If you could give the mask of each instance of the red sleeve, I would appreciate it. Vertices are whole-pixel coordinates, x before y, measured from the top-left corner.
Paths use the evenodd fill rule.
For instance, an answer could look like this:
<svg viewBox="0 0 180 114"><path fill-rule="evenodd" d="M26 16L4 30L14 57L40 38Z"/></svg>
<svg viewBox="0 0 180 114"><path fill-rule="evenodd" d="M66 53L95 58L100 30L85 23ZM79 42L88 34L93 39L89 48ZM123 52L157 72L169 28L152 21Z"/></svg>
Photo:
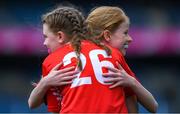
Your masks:
<svg viewBox="0 0 180 114"><path fill-rule="evenodd" d="M46 95L46 99L47 103L48 112L52 112L59 113L61 108L61 97L58 91L58 88L56 87L53 88L53 87L49 89Z"/></svg>
<svg viewBox="0 0 180 114"><path fill-rule="evenodd" d="M135 75L129 67L128 64L127 64L125 59L123 55L119 52L119 60L118 58L119 62L123 68L128 74L136 79L137 79ZM124 89L126 97L127 96L134 96L135 94L133 90L129 87L125 87Z"/></svg>
<svg viewBox="0 0 180 114"><path fill-rule="evenodd" d="M130 96L134 96L135 94L133 90L129 87L125 87L124 90L125 90L125 94L127 97ZM125 69L126 72L131 76L135 78L136 78L134 74L131 70L127 64L126 64L124 69Z"/></svg>
<svg viewBox="0 0 180 114"><path fill-rule="evenodd" d="M133 77L138 81L139 81L135 75L129 67L125 60L125 57L124 60L125 61L124 64L124 69L129 75ZM126 96L131 96L136 95L133 90L129 87L127 87L126 86L125 91Z"/></svg>
<svg viewBox="0 0 180 114"><path fill-rule="evenodd" d="M60 105L61 101L61 97L57 87L54 87L50 88L47 92L45 96L46 96L45 100L46 100L48 111L48 112L52 112L59 113L59 112L61 108L61 103ZM49 71L46 69L48 69L43 63L42 68L42 76L44 77L48 75Z"/></svg>

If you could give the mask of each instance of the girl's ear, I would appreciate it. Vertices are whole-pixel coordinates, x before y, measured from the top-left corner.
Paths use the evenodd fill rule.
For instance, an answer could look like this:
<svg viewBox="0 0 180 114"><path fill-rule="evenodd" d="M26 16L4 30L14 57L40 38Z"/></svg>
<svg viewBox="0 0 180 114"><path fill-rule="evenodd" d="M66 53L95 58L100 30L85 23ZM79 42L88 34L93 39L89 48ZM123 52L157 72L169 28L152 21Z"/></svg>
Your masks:
<svg viewBox="0 0 180 114"><path fill-rule="evenodd" d="M64 43L66 40L66 34L65 36L64 32L60 31L59 30L57 34L58 36L58 42L60 43Z"/></svg>
<svg viewBox="0 0 180 114"><path fill-rule="evenodd" d="M111 32L109 30L105 30L104 29L103 34L105 41L109 42L111 39Z"/></svg>

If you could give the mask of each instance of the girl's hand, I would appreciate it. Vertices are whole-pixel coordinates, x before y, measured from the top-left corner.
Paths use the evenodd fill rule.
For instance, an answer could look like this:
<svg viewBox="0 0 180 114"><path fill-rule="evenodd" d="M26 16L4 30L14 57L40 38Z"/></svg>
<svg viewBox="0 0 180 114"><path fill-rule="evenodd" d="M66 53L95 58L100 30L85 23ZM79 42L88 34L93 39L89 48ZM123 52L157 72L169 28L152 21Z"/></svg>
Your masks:
<svg viewBox="0 0 180 114"><path fill-rule="evenodd" d="M129 75L121 66L117 61L116 63L118 67L118 70L117 68L107 67L106 68L112 72L107 73L103 73L103 76L107 78L104 82L107 83L112 83L112 86L111 84L110 88L114 88L120 86L127 87L131 87L133 83L135 78Z"/></svg>
<svg viewBox="0 0 180 114"><path fill-rule="evenodd" d="M76 78L76 74L80 73L79 72L78 70L74 70L75 68L74 66L66 68L59 70L59 68L62 64L62 62L58 64L49 72L49 74L43 78L42 79L47 83L45 84L49 87L54 86L60 86L64 85L71 84L73 79Z"/></svg>

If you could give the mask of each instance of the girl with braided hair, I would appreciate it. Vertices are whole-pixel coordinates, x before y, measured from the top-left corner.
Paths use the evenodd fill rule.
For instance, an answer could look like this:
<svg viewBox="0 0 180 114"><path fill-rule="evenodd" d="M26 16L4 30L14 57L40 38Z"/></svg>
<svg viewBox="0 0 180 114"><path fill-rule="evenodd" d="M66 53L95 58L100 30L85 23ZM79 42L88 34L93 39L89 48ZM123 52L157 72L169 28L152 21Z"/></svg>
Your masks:
<svg viewBox="0 0 180 114"><path fill-rule="evenodd" d="M121 28L127 35L128 28L125 23L129 23L129 19L128 18L120 8L116 7L103 6L105 7L101 7L97 8L90 13L87 19L87 20L89 31L93 33L91 38L99 38L91 41L107 50L108 53L110 53L110 50L99 42L103 42L107 43L115 48L119 48L120 46L120 51L125 55L126 50L126 46L127 48L129 43L133 40L129 37L121 38L122 35L114 31L122 31L117 29ZM140 100L140 103L151 112L156 112L157 108L157 103L151 94L138 82L133 78L128 78L135 75L132 72L129 68L127 64L121 64L123 68L122 68L118 64L119 68L120 69L112 68L107 68L113 72L113 74L111 73L104 74L104 76L109 76L114 75L113 79L106 80L105 82L110 82L114 83L110 87L110 88L114 88L118 86L126 86L131 87L137 96L138 100ZM61 73L61 70L48 73L51 77L55 77L55 80L49 80L48 82L53 82L54 85L52 86L57 86L57 85L61 86L61 83L57 83L55 84L54 82L57 82L57 80L61 80L61 77L67 78L68 77L64 77L64 73L65 75L66 76L75 74L75 72L73 71L68 73L69 70L63 69ZM131 107L132 105L128 103L130 100L132 102L128 96L126 99L127 101L128 111L131 112L137 112L137 109L135 109ZM53 109L57 109L55 111L51 110L51 112L59 112L60 108L60 102L57 102L59 106ZM53 69L57 70L59 66L63 65L61 64L63 63L59 64L54 68ZM73 81L69 81L67 82L63 82L63 84L69 84ZM126 77L126 80L122 81L123 77L122 79L122 74L124 75L124 80ZM75 77L72 76L67 79L70 80ZM127 94L129 96L128 94L132 94L134 92L126 92ZM85 31L80 33L82 36ZM56 75L58 75L59 73L59 77L57 79ZM144 98L147 100L143 100L139 98ZM76 12L76 13L81 15L80 12ZM81 17L81 21L85 18ZM58 96L58 92L56 92L57 97ZM118 35L120 36L116 38L117 34ZM57 72L54 74L52 73ZM107 13L102 13L105 12ZM72 71L72 66L71 69ZM125 81L128 80L130 81ZM48 85L47 83L45 84Z"/></svg>
<svg viewBox="0 0 180 114"><path fill-rule="evenodd" d="M107 67L117 68L116 62L120 63L124 63L123 57L117 50L110 47L102 43L97 39L88 38L88 35L85 36L84 18L76 9L68 7L60 7L44 15L42 19L43 25L43 32L45 39L44 44L48 49L50 53L43 62L42 67L42 74L43 78L41 80L34 89L31 94L28 102L30 105L30 107L36 107L31 104L41 104L44 95L46 94L47 104L49 112L57 112L61 107L60 113L73 113L79 112L99 113L97 112L106 113L127 113L127 109L125 101L125 95L123 87L118 87L111 90L109 87L111 83L104 83L105 77L102 76L102 73L107 73L108 71ZM59 66L61 70L68 67L72 70L66 74L66 85L59 87L52 87L52 85L48 85L48 73L52 70L55 65L55 70ZM62 101L58 102L56 99L59 94L62 96ZM62 74L67 71L60 70ZM68 78L67 74L70 75ZM73 69L76 71L72 71ZM69 80L73 78L73 80Z"/></svg>

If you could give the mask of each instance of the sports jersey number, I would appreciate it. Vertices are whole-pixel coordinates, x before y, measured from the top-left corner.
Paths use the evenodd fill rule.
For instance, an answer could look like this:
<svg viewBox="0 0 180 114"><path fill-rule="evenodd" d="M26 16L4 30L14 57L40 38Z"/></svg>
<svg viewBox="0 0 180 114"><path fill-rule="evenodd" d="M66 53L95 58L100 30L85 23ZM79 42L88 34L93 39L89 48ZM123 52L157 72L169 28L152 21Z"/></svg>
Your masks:
<svg viewBox="0 0 180 114"><path fill-rule="evenodd" d="M91 77L88 77L88 76L80 78L81 72L77 74L77 78L74 79L72 84L71 87L71 88L79 86L86 84L91 84L92 82L91 81ZM71 59L74 57L76 57L76 56L75 52L70 52L72 53L69 53L65 56L63 60L65 66L66 65L71 63ZM82 71L85 67L86 63L86 59L84 55L82 54L80 54L80 58L82 62ZM77 71L77 66L76 69Z"/></svg>
<svg viewBox="0 0 180 114"><path fill-rule="evenodd" d="M92 50L92 52L91 50L89 54L90 58L93 68L93 70L95 74L95 76L99 83L107 85L105 84L109 84L108 83L104 83L104 77L102 75L103 71L102 73L102 67L109 66L110 67L114 67L114 65L109 61L107 61L103 60L105 61L100 61L98 57L99 54L103 55L105 59L106 58L112 58L112 57L107 55L107 53L103 50Z"/></svg>
<svg viewBox="0 0 180 114"><path fill-rule="evenodd" d="M111 56L107 56L106 52L103 50L97 50L99 49L90 51L89 56L91 61L91 65L92 64L95 76L98 82L105 85L106 83L103 82L104 78L102 75L103 71L102 73L102 67L108 66L110 67L114 67L114 65L109 61L100 61L98 57L99 54L103 55L105 59L106 58L111 58ZM92 81L90 76L88 76L84 77L84 76L80 78L81 74L81 72L77 74L77 78L74 79L72 84L71 87L72 88L86 84L92 84ZM65 56L63 60L65 66L66 65L67 65L71 63L71 60L74 56L76 59L76 55L75 52L71 52L69 53ZM85 67L86 63L86 58L81 52L80 57L80 58L82 62L82 71Z"/></svg>

